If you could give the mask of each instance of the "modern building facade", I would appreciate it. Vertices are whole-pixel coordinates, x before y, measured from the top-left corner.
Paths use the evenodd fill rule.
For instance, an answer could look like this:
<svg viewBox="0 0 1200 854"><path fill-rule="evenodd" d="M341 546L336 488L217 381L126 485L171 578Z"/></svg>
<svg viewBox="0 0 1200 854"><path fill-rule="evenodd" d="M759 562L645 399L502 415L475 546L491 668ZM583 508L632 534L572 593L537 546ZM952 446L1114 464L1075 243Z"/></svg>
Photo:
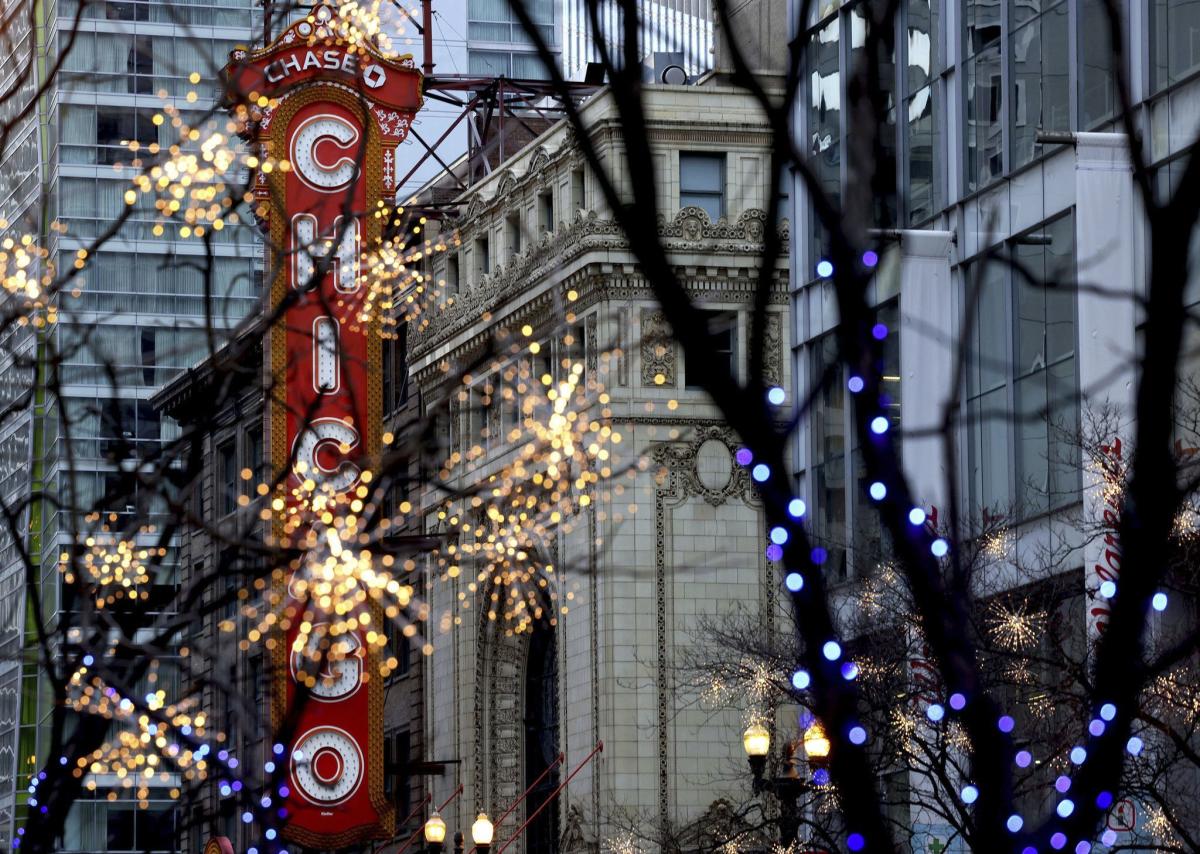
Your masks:
<svg viewBox="0 0 1200 854"><path fill-rule="evenodd" d="M529 819L510 852L617 850L629 834L650 851L665 839L681 839L747 793L738 709L704 710L675 685L675 657L685 655L705 617L738 601L765 626L775 620L779 602L774 568L762 554L762 514L745 469L733 463L737 442L702 391L672 337L649 285L562 122L470 189L430 259L429 276L444 284L444 305L414 322L409 339L411 377L427 423L437 424L437 459L445 459L419 499L427 531L449 541L429 563L425 733L428 754L453 764L430 782L435 805L464 788L442 813L448 826L467 832L479 811L498 821L496 840L506 841ZM703 85L646 87L647 116L654 130L655 181L663 215L659 233L685 285L708 316L736 375L746 372L749 308L764 230L770 155L763 121L751 98L733 88ZM788 370L784 261L769 300L766 364L769 382L783 384ZM618 118L611 97L601 91L582 107L583 120L606 162L619 160ZM545 811L538 809L578 765L578 773ZM567 423L582 425L579 445L559 434ZM544 439L560 456L542 457L535 448ZM564 477L573 486L547 488Z"/></svg>
<svg viewBox="0 0 1200 854"><path fill-rule="evenodd" d="M0 426L3 498L11 507L28 496L31 485L65 499L63 507L42 501L24 512L30 529L25 543L40 579L47 624L56 628L69 612L59 592L58 554L70 547L79 517L94 510L116 514L111 527L130 530L162 521L162 507L130 486L129 474L178 434L176 425L148 404L152 391L206 353L209 328L220 342L226 329L257 307L261 264L253 226L212 232L208 242L181 237L177 226L155 231L155 210L139 202L109 240L93 245L126 211L134 142L145 157L180 141L180 128L163 109L172 106L183 124L200 126L214 108L216 74L234 45L249 40L263 13L254 3L228 0L184 4L135 0L79 4L71 1L38 5L35 15L22 4L8 4L2 91L19 93L3 101L8 139L0 163L0 214L8 237L30 235L59 270L68 270L86 248L89 261L73 292L57 298L58 321L38 336L28 327L9 326L0 354L5 406L22 401ZM3 595L4 676L0 676L0 843L7 847L25 804L28 776L44 764L52 697L42 688L36 660L17 653L31 640L21 589L26 572L6 526L0 537L0 585ZM174 851L176 815L165 788L141 811L133 801L80 800L60 847L65 851ZM27 399L37 361L55 365L56 392ZM179 584L174 546L154 582L156 596ZM218 285L206 295L205 276Z"/></svg>
<svg viewBox="0 0 1200 854"><path fill-rule="evenodd" d="M1072 629L1081 641L1094 636L1093 609L1098 595L1083 571L1101 559L1086 534L1103 518L1092 448L1079 444L1099 413L1110 412L1111 442L1130 427L1140 324L1137 298L1145 289L1147 234L1117 113L1119 109L1106 4L1081 0L1042 3L911 0L898 5L893 52L881 58L882 85L896 108L884 130L884 146L894 159L880 164L886 187L868 223L884 248L871 299L888 330L884 374L905 467L916 498L945 523L952 482L973 530L1002 527L1013 550L998 573L1036 563L1053 542L1064 554L1044 571L1078 578ZM831 332L839 320L829 281L818 273L827 238L798 175L792 249L793 378L800 395L834 370L795 443L795 473L816 534L830 553L829 572L847 598L874 574L887 545L869 501L851 421L852 401ZM1185 150L1194 140L1200 93L1200 6L1178 0L1121 3L1134 120L1161 193L1172 186ZM864 52L872 3L820 3L800 22L801 3L792 3L790 19L801 26L804 83L792 131L824 190L837 203L855 180L845 154L852 132L849 79ZM948 397L961 379L961 396L953 406L957 469L947 472L943 443L936 435ZM964 376L957 377L957 348L973 315ZM1184 377L1194 376L1195 332L1190 330ZM925 825L919 849L946 830ZM1107 294L1073 286L1077 283L1101 285ZM989 253L1018 263L987 260Z"/></svg>

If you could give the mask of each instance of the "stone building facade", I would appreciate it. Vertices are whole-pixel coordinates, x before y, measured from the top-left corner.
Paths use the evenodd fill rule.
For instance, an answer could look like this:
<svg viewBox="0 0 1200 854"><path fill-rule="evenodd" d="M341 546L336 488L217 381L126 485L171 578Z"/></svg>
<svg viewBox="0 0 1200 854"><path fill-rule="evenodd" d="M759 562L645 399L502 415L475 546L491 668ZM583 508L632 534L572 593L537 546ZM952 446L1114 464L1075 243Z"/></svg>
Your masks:
<svg viewBox="0 0 1200 854"><path fill-rule="evenodd" d="M704 616L737 605L770 626L779 608L777 575L763 554L761 509L745 471L733 461L738 442L694 380L622 232L610 213L566 123L556 125L460 198L456 217L445 221L426 262L428 275L442 287L442 304L411 325L408 366L428 422L439 424L437 454L448 461L421 499L428 532L447 535L456 560L430 560L427 584L430 653L425 666L425 737L430 757L453 761L444 776L430 778L434 805L465 787L443 812L448 828L470 834L470 823L481 810L496 820L532 785L533 791L495 830L501 844L529 817L530 825L508 851L592 851L632 834L647 851L750 793L740 739L744 722L736 710L705 711L676 676ZM770 157L768 134L751 99L735 89L703 85L647 87L644 98L661 212L657 233L691 296L706 312L736 375L746 375L750 307L763 240ZM621 435L607 462L612 474L585 489L588 500L530 526L540 535L528 548L529 583L546 606L541 617L505 621L506 580L485 557L490 508L488 492L470 493L475 485L513 481L513 463L534 438L518 407L532 395L538 399L573 374L587 387L588 414ZM782 258L770 293L765 363L767 384L789 388L787 270ZM621 179L622 131L613 101L603 91L580 108L603 162ZM539 815L537 806L602 742L604 747Z"/></svg>

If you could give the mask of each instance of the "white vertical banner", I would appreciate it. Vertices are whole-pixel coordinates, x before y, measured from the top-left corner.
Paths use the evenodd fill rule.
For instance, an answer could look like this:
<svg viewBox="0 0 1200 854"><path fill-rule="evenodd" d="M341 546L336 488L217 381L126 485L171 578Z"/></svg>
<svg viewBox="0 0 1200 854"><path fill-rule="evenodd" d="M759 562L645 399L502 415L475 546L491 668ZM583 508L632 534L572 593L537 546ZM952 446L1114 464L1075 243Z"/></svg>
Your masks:
<svg viewBox="0 0 1200 854"><path fill-rule="evenodd" d="M1135 408L1137 299L1143 271L1138 265L1141 218L1123 134L1077 133L1075 147L1077 279L1082 286L1077 293L1078 373L1081 401L1083 496L1083 526L1086 537L1083 556L1086 641L1085 654L1090 669L1095 648L1108 624L1110 586L1119 583L1121 555L1117 534L1122 509L1125 474L1133 451L1130 443ZM1118 801L1107 816L1105 830L1115 836L1111 845L1134 843L1142 806L1127 799ZM1100 285L1103 293L1086 286Z"/></svg>
<svg viewBox="0 0 1200 854"><path fill-rule="evenodd" d="M901 449L903 466L915 502L926 511L931 528L945 518L947 476L943 440L938 431L946 402L952 390L956 360L955 330L959 325L954 313L960 301L956 298L950 264L952 233L943 231L906 231L901 234L898 250L887 255L885 266L898 260L900 285L900 365L902 386ZM910 629L908 639L911 710L915 723L912 740L934 745L940 734L928 714L931 705L946 703L937 665L916 627ZM942 854L966 850L952 828L930 808L911 808L912 850L918 854ZM910 803L937 803L933 779L910 762L909 779ZM882 274L876 287L886 288Z"/></svg>
<svg viewBox="0 0 1200 854"><path fill-rule="evenodd" d="M1135 302L1141 270L1135 265L1138 211L1124 134L1079 133L1075 147L1077 279L1082 286L1077 294L1078 374L1081 397L1083 496L1084 527L1089 535L1083 556L1088 657L1108 623L1109 608L1104 593L1106 581L1116 584L1122 567L1116 529L1120 518L1124 473L1131 451L1129 444L1134 405L1137 308ZM1088 285L1102 285L1104 293L1090 289ZM1098 424L1107 435L1094 435Z"/></svg>

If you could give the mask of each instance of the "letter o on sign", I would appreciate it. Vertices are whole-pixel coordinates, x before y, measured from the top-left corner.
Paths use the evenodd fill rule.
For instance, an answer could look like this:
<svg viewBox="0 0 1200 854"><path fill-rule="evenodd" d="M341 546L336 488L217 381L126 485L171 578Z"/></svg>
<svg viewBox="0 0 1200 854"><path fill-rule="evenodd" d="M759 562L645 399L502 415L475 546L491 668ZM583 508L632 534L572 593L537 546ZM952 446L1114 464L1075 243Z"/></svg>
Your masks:
<svg viewBox="0 0 1200 854"><path fill-rule="evenodd" d="M353 795L362 781L364 766L362 751L350 735L340 728L329 726L322 726L308 730L297 740L292 755L292 778L298 792L310 802L322 806L332 806L344 801Z"/></svg>

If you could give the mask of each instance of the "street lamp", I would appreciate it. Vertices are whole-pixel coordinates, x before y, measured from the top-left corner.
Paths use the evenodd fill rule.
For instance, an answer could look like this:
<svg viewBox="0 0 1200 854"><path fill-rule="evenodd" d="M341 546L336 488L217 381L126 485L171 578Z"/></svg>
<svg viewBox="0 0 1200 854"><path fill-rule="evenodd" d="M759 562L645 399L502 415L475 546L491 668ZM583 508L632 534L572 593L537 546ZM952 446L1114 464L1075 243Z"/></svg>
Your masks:
<svg viewBox="0 0 1200 854"><path fill-rule="evenodd" d="M443 851L443 847L446 831L446 824L435 809L424 824L424 837L427 844L427 850L432 854L438 854Z"/></svg>
<svg viewBox="0 0 1200 854"><path fill-rule="evenodd" d="M799 825L798 801L803 785L789 761L790 774L781 777L767 778L765 774L767 757L770 747L770 732L760 724L753 724L743 732L743 744L753 776L753 790L756 794L771 793L780 803L780 840L785 849L797 840ZM789 743L788 748L789 753L795 748Z"/></svg>
<svg viewBox="0 0 1200 854"><path fill-rule="evenodd" d="M487 854L490 850L493 839L494 831L494 826L485 813L481 812L471 827L472 839L478 851L482 854Z"/></svg>
<svg viewBox="0 0 1200 854"><path fill-rule="evenodd" d="M454 835L454 854L463 854L464 848L464 834L460 831L456 831Z"/></svg>
<svg viewBox="0 0 1200 854"><path fill-rule="evenodd" d="M805 731L803 737L803 746L810 763L821 765L828 757L831 746L828 738L821 723L814 719L812 723Z"/></svg>

